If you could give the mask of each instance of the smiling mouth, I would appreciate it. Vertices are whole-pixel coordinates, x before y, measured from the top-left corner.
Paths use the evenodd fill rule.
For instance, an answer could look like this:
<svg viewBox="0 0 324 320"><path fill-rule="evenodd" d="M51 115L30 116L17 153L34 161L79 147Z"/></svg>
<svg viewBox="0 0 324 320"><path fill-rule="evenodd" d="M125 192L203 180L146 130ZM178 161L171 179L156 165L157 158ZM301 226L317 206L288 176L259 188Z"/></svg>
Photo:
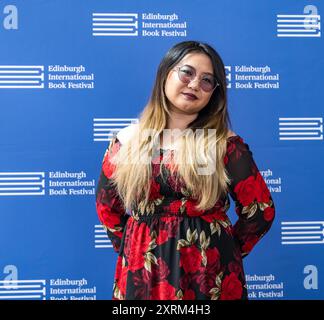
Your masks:
<svg viewBox="0 0 324 320"><path fill-rule="evenodd" d="M198 99L197 96L193 95L195 94L186 93L182 93L183 95L191 100L195 100Z"/></svg>

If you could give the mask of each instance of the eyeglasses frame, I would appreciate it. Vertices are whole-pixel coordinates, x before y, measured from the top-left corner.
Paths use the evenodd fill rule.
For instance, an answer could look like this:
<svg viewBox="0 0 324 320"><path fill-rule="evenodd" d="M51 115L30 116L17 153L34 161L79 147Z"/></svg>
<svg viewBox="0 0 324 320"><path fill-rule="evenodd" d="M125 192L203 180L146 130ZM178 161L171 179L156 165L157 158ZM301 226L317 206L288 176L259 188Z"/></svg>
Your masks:
<svg viewBox="0 0 324 320"><path fill-rule="evenodd" d="M182 67L186 66L188 65L181 65L183 66L178 66L171 70L173 71L177 71L178 77L181 82L184 83L188 84L195 80L197 75L196 71L193 67L189 66L190 68L194 69L196 74L195 73L195 78L191 80L187 83L188 82L183 82L180 78L179 72ZM211 92L215 90L219 85L220 87L220 85L215 76L214 75L210 75L215 79L215 82L216 84L214 88L209 91L202 90L206 92ZM202 76L200 76L199 82L199 86L202 88L201 85Z"/></svg>

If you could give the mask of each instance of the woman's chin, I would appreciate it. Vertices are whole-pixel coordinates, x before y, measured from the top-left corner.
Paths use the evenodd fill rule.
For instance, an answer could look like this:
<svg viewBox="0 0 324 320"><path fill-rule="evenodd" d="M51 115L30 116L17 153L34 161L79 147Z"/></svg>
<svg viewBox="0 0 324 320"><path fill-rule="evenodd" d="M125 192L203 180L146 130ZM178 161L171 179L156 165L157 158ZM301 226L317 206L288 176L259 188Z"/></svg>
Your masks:
<svg viewBox="0 0 324 320"><path fill-rule="evenodd" d="M178 103L174 104L175 108L179 110L181 110L185 112L191 112L195 113L198 108L197 107L194 103L186 101L179 101Z"/></svg>

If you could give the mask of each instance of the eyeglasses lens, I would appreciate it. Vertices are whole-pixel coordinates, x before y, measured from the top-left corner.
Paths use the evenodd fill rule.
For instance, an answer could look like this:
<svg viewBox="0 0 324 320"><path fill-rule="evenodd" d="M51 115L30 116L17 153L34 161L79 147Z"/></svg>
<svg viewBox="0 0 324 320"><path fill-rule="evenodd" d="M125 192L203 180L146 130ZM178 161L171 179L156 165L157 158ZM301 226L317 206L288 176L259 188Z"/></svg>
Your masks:
<svg viewBox="0 0 324 320"><path fill-rule="evenodd" d="M184 67L179 68L178 72L179 78L181 81L187 84L194 80L196 76L196 72L194 69L187 66L182 66ZM207 74L204 74L201 79L200 81L200 85L202 89L206 92L208 92L212 90L216 87L216 82L215 78L211 75Z"/></svg>

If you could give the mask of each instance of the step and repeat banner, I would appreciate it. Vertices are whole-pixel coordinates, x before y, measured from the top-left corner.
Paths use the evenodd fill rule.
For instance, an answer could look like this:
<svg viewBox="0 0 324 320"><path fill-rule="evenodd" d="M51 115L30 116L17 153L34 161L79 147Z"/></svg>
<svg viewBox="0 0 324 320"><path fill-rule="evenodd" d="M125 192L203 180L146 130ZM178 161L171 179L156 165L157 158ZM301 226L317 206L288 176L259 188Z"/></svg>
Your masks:
<svg viewBox="0 0 324 320"><path fill-rule="evenodd" d="M67 0L34 0L22 1L1 0L0 5L0 216L0 299L111 299L117 255L99 222L95 207L95 192L104 153L113 134L131 123L136 122L150 95L159 62L169 48L180 41L197 40L211 44L221 55L226 66L229 98L229 110L234 131L249 144L256 162L273 196L276 207L276 219L271 230L244 261L249 299L324 299L324 219L323 212L324 180L323 101L324 46L321 31L321 13L324 7L321 1L280 1L234 0L230 1L94 0L81 1ZM229 215L233 223L237 220L232 201Z"/></svg>

